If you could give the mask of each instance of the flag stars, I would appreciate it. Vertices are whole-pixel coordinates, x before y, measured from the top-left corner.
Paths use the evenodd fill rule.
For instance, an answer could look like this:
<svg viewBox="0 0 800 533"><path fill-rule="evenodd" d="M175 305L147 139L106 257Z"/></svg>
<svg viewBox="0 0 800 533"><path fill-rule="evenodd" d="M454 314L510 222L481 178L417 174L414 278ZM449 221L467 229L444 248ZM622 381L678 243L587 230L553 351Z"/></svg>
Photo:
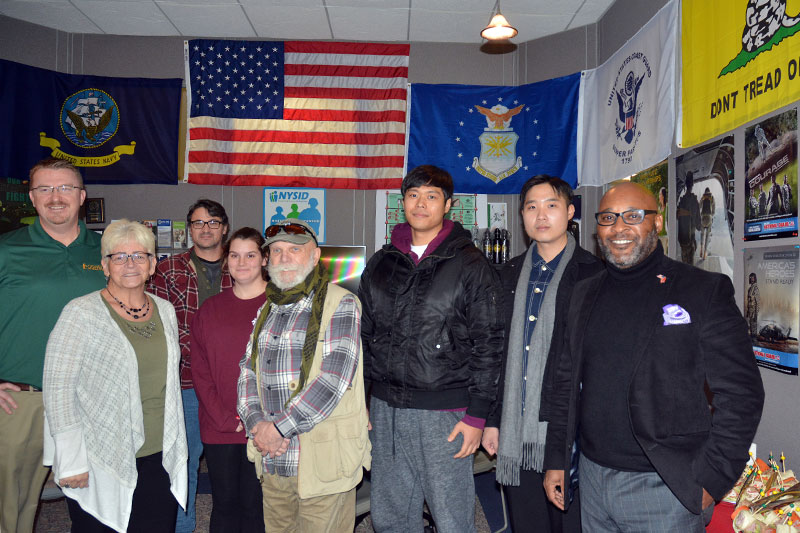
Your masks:
<svg viewBox="0 0 800 533"><path fill-rule="evenodd" d="M262 108L262 104L261 106L260 104L255 107L259 110L263 109Z"/></svg>
<svg viewBox="0 0 800 533"><path fill-rule="evenodd" d="M456 137L455 140L456 142L460 142L460 137Z"/></svg>
<svg viewBox="0 0 800 533"><path fill-rule="evenodd" d="M502 97L498 97L498 102L502 102L503 100L503 98Z"/></svg>
<svg viewBox="0 0 800 533"><path fill-rule="evenodd" d="M240 51L243 53L246 52L246 48L244 47L245 46L241 47Z"/></svg>
<svg viewBox="0 0 800 533"><path fill-rule="evenodd" d="M464 122L463 121L459 121L459 126L464 126Z"/></svg>
<svg viewBox="0 0 800 533"><path fill-rule="evenodd" d="M528 166L526 165L522 168L526 171L528 171Z"/></svg>
<svg viewBox="0 0 800 533"><path fill-rule="evenodd" d="M536 140L540 140L541 138L541 136L540 135L536 135Z"/></svg>
<svg viewBox="0 0 800 533"><path fill-rule="evenodd" d="M210 45L208 48L209 51L213 51L214 49L213 45Z"/></svg>
<svg viewBox="0 0 800 533"><path fill-rule="evenodd" d="M471 171L471 167L470 166L466 166L465 169L466 172L470 172Z"/></svg>
<svg viewBox="0 0 800 533"><path fill-rule="evenodd" d="M194 46L194 51L199 51L199 46L197 45Z"/></svg>
<svg viewBox="0 0 800 533"><path fill-rule="evenodd" d="M458 158L462 158L463 156L463 154L462 153L458 153L457 156Z"/></svg>
<svg viewBox="0 0 800 533"><path fill-rule="evenodd" d="M256 48L256 51L260 53L262 50L262 49L260 46Z"/></svg>
<svg viewBox="0 0 800 533"><path fill-rule="evenodd" d="M278 50L277 47L273 47L272 51L275 52L279 51Z"/></svg>
<svg viewBox="0 0 800 533"><path fill-rule="evenodd" d="M251 53L248 57L250 58L248 59L254 59L254 55L252 54Z"/></svg>
<svg viewBox="0 0 800 533"><path fill-rule="evenodd" d="M473 113L473 109L471 108L469 108L468 111L469 113Z"/></svg>
<svg viewBox="0 0 800 533"><path fill-rule="evenodd" d="M229 109L230 107L230 105L228 104L226 104L224 105L225 109Z"/></svg>
<svg viewBox="0 0 800 533"><path fill-rule="evenodd" d="M230 50L230 47L227 47L226 45L225 50L227 52L231 51Z"/></svg>
<svg viewBox="0 0 800 533"><path fill-rule="evenodd" d="M239 98L235 97L231 100L235 103L238 103L238 99Z"/></svg>
<svg viewBox="0 0 800 533"><path fill-rule="evenodd" d="M200 52L200 56L203 57L205 57L205 52Z"/></svg>
<svg viewBox="0 0 800 533"><path fill-rule="evenodd" d="M482 104L486 105L487 103L487 101L486 100L482 100Z"/></svg>
<svg viewBox="0 0 800 533"><path fill-rule="evenodd" d="M273 109L276 110L278 109L278 106L277 105L273 105Z"/></svg>
<svg viewBox="0 0 800 533"><path fill-rule="evenodd" d="M518 100L514 100L513 103L515 105L519 104L518 103Z"/></svg>
<svg viewBox="0 0 800 533"><path fill-rule="evenodd" d="M538 124L538 120L536 119L534 119L533 123L534 125Z"/></svg>
<svg viewBox="0 0 800 533"><path fill-rule="evenodd" d="M538 153L535 151L532 153L533 157L537 157Z"/></svg>

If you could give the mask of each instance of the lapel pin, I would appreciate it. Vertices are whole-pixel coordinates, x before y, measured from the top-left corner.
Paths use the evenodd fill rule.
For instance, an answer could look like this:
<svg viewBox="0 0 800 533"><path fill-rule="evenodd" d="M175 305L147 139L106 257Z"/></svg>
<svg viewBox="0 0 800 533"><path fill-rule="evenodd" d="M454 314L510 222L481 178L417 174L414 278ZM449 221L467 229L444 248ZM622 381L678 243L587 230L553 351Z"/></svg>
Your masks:
<svg viewBox="0 0 800 533"><path fill-rule="evenodd" d="M660 284L664 284L665 283L667 278L662 274L658 274L656 277L660 280Z"/></svg>

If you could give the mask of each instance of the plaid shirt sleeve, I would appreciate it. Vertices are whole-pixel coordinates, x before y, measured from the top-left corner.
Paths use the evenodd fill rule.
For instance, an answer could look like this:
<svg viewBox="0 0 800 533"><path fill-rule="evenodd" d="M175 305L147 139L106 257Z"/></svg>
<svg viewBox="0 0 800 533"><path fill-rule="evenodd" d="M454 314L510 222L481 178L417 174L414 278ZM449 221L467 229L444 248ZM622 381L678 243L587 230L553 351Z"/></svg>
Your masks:
<svg viewBox="0 0 800 533"><path fill-rule="evenodd" d="M259 422L268 421L262 409L258 391L257 379L252 367L252 360L251 356L252 348L252 333L243 357L240 362L240 375L237 384L237 391L238 401L237 410L240 418L249 436L252 437L252 430ZM260 309L257 316L269 309L268 303Z"/></svg>
<svg viewBox="0 0 800 533"><path fill-rule="evenodd" d="M323 356L320 374L313 380L294 398L283 412L274 421L276 426L285 437L292 437L300 433L308 432L315 426L330 416L348 387L350 387L357 367L361 341L360 334L360 314L356 298L348 294L340 302L324 332Z"/></svg>

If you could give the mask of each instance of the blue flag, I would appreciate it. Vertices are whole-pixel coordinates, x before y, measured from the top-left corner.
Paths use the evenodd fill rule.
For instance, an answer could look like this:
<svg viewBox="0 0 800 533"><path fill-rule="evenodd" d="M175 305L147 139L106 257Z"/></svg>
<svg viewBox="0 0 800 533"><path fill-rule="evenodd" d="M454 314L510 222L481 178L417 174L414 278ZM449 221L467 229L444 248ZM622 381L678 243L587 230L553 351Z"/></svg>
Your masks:
<svg viewBox="0 0 800 533"><path fill-rule="evenodd" d="M0 114L4 117L0 124L0 178L27 179L29 169L38 161L49 156L70 160L81 169L86 183L107 184L143 183L176 184L178 175L178 137L181 79L114 78L97 76L63 74L0 59Z"/></svg>
<svg viewBox="0 0 800 533"><path fill-rule="evenodd" d="M453 176L456 193L518 194L526 179L538 174L548 174L560 177L574 187L577 183L576 156L577 120L580 73L518 87L412 84L407 170L423 164L432 164L447 170Z"/></svg>

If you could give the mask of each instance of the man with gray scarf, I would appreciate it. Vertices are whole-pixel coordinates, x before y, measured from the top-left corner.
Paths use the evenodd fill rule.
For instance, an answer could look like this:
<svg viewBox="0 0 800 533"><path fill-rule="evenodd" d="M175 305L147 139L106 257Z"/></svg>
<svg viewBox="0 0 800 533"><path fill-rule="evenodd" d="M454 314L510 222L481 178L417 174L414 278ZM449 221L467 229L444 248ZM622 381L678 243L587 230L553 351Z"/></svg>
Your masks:
<svg viewBox="0 0 800 533"><path fill-rule="evenodd" d="M543 485L543 462L547 422L540 422L541 391L552 346L557 348L563 338L563 322L575 283L601 270L602 265L597 258L581 248L567 231L568 222L574 216L573 192L569 184L557 177L539 175L530 179L523 185L520 195L520 208L526 233L533 242L526 252L511 260L500 274L503 288L506 331L506 346L504 363L497 400L487 420L482 443L489 453L498 455L496 480L503 486L508 503L511 525L514 532L577 532L581 531L579 506L575 500L566 514L547 501Z"/></svg>

